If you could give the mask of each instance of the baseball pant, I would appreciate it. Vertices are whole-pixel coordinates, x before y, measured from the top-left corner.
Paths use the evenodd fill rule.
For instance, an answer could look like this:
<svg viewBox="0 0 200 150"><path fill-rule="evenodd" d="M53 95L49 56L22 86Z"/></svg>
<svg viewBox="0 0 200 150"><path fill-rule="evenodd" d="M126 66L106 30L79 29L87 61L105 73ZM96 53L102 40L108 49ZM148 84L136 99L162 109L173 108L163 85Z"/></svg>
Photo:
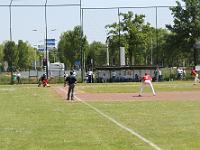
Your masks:
<svg viewBox="0 0 200 150"><path fill-rule="evenodd" d="M153 93L153 95L157 95L156 94L151 81L149 80L145 80L142 84L141 86L139 95L142 95L144 90L144 88L147 84L148 85L150 86Z"/></svg>

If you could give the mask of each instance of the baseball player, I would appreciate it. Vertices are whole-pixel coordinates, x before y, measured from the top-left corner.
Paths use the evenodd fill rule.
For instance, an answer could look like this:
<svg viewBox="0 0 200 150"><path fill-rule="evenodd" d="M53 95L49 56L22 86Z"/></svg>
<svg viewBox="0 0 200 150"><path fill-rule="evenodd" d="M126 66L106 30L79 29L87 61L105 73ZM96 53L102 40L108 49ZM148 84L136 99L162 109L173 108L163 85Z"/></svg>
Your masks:
<svg viewBox="0 0 200 150"><path fill-rule="evenodd" d="M68 101L71 96L71 100L74 100L74 91L75 85L77 81L76 77L74 76L73 71L70 71L70 75L66 77L66 81L68 85L68 90L67 99Z"/></svg>
<svg viewBox="0 0 200 150"><path fill-rule="evenodd" d="M43 74L39 79L38 87L40 87L42 83L43 87L50 87L48 83L48 78L47 80L46 74Z"/></svg>
<svg viewBox="0 0 200 150"><path fill-rule="evenodd" d="M196 71L194 67L191 72L191 75L194 76L194 85L196 85L196 83L200 81L198 77L198 72L197 69Z"/></svg>
<svg viewBox="0 0 200 150"><path fill-rule="evenodd" d="M143 93L144 88L147 84L150 85L152 91L154 96L156 95L156 94L151 81L152 81L152 77L146 73L145 74L142 79L142 84L140 90L139 97L141 97Z"/></svg>

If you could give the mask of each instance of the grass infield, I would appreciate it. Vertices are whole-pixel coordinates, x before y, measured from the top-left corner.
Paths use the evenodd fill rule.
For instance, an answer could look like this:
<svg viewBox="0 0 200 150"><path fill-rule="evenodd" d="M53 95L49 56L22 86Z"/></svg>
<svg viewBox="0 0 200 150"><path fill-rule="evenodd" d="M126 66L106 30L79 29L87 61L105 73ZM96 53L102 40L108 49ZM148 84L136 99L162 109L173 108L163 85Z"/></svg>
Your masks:
<svg viewBox="0 0 200 150"><path fill-rule="evenodd" d="M54 92L53 87L47 88L37 87L37 85L18 85L10 86L0 85L0 150L150 150L154 149L143 141L121 128L97 112L93 110L83 103L79 102L66 102ZM112 102L86 102L88 103L116 121L135 131L150 141L158 146L163 150L200 150L200 101L189 101L183 98L183 101L146 101ZM138 92L140 83L118 83L110 84L106 84L78 84L76 90L87 93L97 93L108 92L113 93L118 92L125 93L134 92ZM200 86L193 86L191 82L164 82L153 84L157 91L200 91ZM145 88L147 93L150 88Z"/></svg>

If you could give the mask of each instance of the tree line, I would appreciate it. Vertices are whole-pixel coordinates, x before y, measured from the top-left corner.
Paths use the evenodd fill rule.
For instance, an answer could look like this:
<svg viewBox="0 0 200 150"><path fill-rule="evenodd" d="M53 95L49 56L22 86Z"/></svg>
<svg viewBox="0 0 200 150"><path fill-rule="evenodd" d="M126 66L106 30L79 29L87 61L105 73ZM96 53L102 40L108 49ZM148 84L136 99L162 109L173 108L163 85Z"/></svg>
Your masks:
<svg viewBox="0 0 200 150"><path fill-rule="evenodd" d="M200 0L182 0L185 4L183 7L179 1L175 2L177 6L169 8L174 19L172 25L168 24L165 28L155 28L149 23L145 21L145 15L141 14L135 14L130 11L126 13L120 13L121 20L105 26L105 29L108 30L107 39L104 43L97 41L90 43L87 41L87 37L82 33L80 26L75 26L73 30L66 31L60 35L60 39L57 48L51 51L49 55L50 62L57 60L64 63L69 69L74 68L75 62L81 62L81 55L84 59L84 65L88 68L107 65L106 58L106 50L109 49L109 64L112 66L118 66L120 61L119 58L119 51L120 47L125 47L126 61L126 65L159 65L164 67L177 66L192 66L200 64L199 56L200 38ZM12 41L8 41L0 45L0 62L7 61L9 66L13 66L13 64L18 67L25 69L30 66L34 59L41 60L43 56L38 52L34 56L35 49L26 42L19 40L17 45Z"/></svg>
<svg viewBox="0 0 200 150"><path fill-rule="evenodd" d="M1 66L5 65L5 61L7 63L8 69L7 71L10 71L18 69L25 69L23 70L29 69L35 59L36 59L37 55L35 49L27 42L25 42L21 40L19 40L17 44L13 41L7 41L0 45L0 58Z"/></svg>
<svg viewBox="0 0 200 150"><path fill-rule="evenodd" d="M119 55L119 51L120 47L125 47L126 59L126 65L157 65L165 67L178 66L192 66L200 64L199 56L200 40L200 0L182 0L185 5L183 7L178 0L175 7L170 7L171 13L174 19L172 25L167 24L165 29L161 28L157 28L153 27L149 22L145 22L145 15L141 14L135 14L130 11L126 13L120 13L121 22L115 22L111 24L104 26L108 32L106 43L107 44L96 41L90 44L88 44L86 35L84 36L81 43L80 42L79 37L81 36L80 27L75 27L73 31L69 31L65 33L61 36L60 42L58 46L58 51L63 58L61 59L67 64L72 67L74 60L80 60L80 43L82 45L85 61L86 67L95 66L101 66L107 64L106 59L106 50L108 45L109 53L109 64L112 66L119 66Z"/></svg>

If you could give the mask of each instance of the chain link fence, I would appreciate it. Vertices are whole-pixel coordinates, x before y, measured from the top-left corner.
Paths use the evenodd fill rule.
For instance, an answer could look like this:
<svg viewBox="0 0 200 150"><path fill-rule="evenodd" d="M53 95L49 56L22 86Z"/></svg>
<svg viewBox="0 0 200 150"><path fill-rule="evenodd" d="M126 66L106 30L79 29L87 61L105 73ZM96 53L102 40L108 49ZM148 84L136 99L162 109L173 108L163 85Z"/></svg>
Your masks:
<svg viewBox="0 0 200 150"><path fill-rule="evenodd" d="M145 14L145 22L149 22L153 27L158 28L165 28L166 24L173 24L173 18L169 9L172 6L156 6L134 7L118 7L96 8L82 7L81 0L76 0L62 1L57 2L50 0L45 4L45 1L37 0L31 1L11 0L8 4L8 1L2 0L0 3L0 11L1 25L0 32L2 36L0 36L0 44L6 41L12 40L17 42L19 40L27 41L32 46L36 45L40 45L44 44L45 34L47 34L47 38L56 38L56 45L58 44L60 35L66 31L72 30L76 25L81 25L83 33L87 38L90 44L94 41L99 41L106 44L106 41L108 32L104 26L111 24L115 22L120 22L121 18L119 16L120 13L126 13L131 10L135 14ZM38 77L44 72L36 71L30 69L30 71L25 71L21 74L24 76L24 83L37 83ZM1 62L0 79L0 83L10 83L11 78L10 73L3 69L3 62ZM55 73L57 78L62 78L64 72ZM45 6L46 8L47 17L47 21L45 25ZM59 79L54 82L62 81ZM28 74L34 72L34 75ZM52 33L52 29L57 29L55 30Z"/></svg>

